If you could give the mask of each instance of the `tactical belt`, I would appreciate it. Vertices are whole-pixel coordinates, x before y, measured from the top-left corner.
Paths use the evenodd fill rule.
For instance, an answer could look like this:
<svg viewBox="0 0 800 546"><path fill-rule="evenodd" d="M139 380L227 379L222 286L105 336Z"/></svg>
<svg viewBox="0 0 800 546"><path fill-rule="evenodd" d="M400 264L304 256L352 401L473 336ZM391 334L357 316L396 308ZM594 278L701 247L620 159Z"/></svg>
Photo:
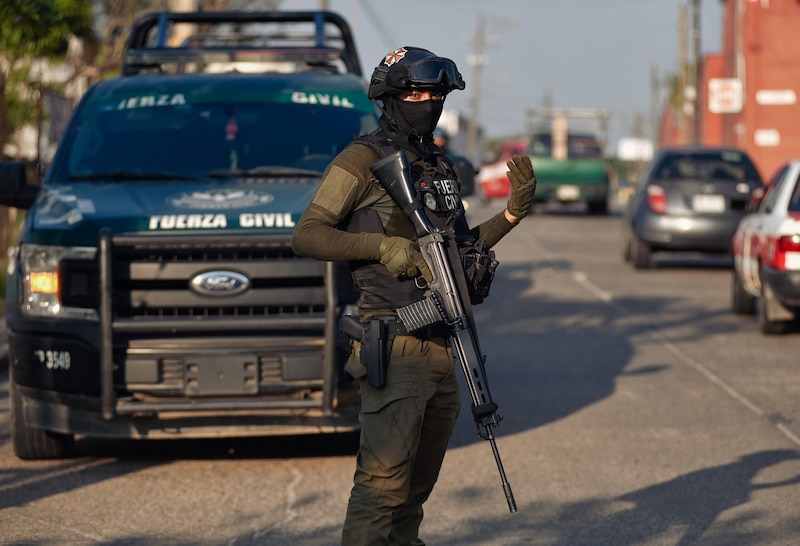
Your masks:
<svg viewBox="0 0 800 546"><path fill-rule="evenodd" d="M387 333L393 336L412 336L419 339L428 340L434 338L446 338L450 336L452 332L450 327L441 322L422 328L414 332L408 332L404 324L395 317L374 317L372 321L383 321L386 325ZM343 318L341 326L342 331L357 339L361 339L361 332L366 329L367 323L361 323L355 316L349 315Z"/></svg>
<svg viewBox="0 0 800 546"><path fill-rule="evenodd" d="M408 332L404 324L395 317L377 317L372 320L382 320L387 322L388 330L396 336L412 336L417 338L426 340L440 337L447 338L451 333L451 328L441 322L422 328L414 332Z"/></svg>
<svg viewBox="0 0 800 546"><path fill-rule="evenodd" d="M408 332L405 326L395 317L376 317L365 323L354 315L344 315L341 320L340 327L343 332L361 342L360 361L366 367L368 383L375 388L381 388L385 385L388 366L394 339L399 336L411 336L424 340L429 340L435 338L445 338L451 335L451 329L441 322L422 328L414 332Z"/></svg>

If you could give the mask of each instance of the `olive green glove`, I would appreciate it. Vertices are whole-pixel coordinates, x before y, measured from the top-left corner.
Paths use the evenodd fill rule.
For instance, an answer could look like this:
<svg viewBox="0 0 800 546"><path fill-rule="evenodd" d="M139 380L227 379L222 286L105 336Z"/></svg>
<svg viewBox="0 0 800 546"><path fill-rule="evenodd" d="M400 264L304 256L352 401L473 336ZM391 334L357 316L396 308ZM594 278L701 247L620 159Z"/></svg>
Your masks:
<svg viewBox="0 0 800 546"><path fill-rule="evenodd" d="M380 260L395 277L405 277L412 278L420 274L429 282L432 281L432 275L428 267L421 254L419 247L417 243L403 237L394 237L384 236L380 243Z"/></svg>
<svg viewBox="0 0 800 546"><path fill-rule="evenodd" d="M511 160L506 163L509 169L507 173L508 178L511 184L511 192L507 207L509 213L514 216L521 219L528 215L535 191L536 185L536 178L531 161L530 156L513 156Z"/></svg>

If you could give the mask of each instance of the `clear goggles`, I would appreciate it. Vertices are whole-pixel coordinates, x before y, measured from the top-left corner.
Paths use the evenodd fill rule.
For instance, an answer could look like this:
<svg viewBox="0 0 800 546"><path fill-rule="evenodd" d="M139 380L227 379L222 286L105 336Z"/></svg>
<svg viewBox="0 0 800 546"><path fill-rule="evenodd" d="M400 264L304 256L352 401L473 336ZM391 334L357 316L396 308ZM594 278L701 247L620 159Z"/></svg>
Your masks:
<svg viewBox="0 0 800 546"><path fill-rule="evenodd" d="M428 57L417 61L404 67L405 69L405 75L401 78L406 80L405 85L402 85L403 82L399 82L403 88L407 86L424 88L426 87L464 90L465 84L453 61L449 59L440 57ZM393 85L396 82L388 82Z"/></svg>

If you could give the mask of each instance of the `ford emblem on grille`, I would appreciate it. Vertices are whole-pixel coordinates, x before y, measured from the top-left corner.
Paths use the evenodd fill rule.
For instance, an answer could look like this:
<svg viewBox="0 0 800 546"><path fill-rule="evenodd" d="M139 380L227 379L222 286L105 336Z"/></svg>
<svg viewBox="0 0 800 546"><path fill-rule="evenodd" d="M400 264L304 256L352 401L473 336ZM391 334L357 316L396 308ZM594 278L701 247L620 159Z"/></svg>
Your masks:
<svg viewBox="0 0 800 546"><path fill-rule="evenodd" d="M250 280L244 275L236 272L226 271L211 271L203 273L197 275L191 279L190 284L191 289L200 295L211 296L230 296L239 294L245 292L250 286Z"/></svg>

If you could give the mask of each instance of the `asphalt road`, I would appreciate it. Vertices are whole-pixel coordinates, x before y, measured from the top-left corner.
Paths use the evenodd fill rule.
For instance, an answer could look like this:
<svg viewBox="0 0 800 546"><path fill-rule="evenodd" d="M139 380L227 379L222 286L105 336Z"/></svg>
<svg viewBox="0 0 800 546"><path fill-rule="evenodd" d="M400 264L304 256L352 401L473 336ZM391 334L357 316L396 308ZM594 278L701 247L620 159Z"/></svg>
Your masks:
<svg viewBox="0 0 800 546"><path fill-rule="evenodd" d="M422 534L427 544L460 546L573 545L791 545L800 541L800 329L779 338L760 335L754 317L733 316L729 305L730 267L728 257L660 256L653 271L635 271L621 261L618 216L590 217L576 211L540 211L517 228L496 248L501 264L488 301L475 310L493 395L506 418L497 430L498 447L519 508L514 515L508 511L490 446L478 438L466 402L435 492L426 505ZM353 437L303 438L205 442L93 443L94 455L63 461L22 462L13 457L8 434L7 372L0 373L0 544L229 545L336 545L354 468ZM472 224L500 209L500 203L470 209Z"/></svg>

